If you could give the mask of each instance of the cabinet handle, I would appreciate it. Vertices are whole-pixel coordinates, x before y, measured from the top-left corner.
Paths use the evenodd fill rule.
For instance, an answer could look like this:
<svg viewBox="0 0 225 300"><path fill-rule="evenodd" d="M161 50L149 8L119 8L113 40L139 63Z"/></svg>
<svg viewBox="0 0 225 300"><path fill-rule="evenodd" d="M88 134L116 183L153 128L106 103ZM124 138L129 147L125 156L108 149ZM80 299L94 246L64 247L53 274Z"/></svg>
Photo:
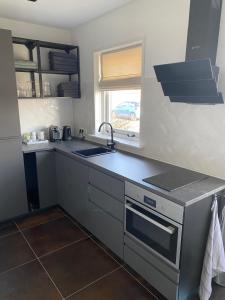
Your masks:
<svg viewBox="0 0 225 300"><path fill-rule="evenodd" d="M175 228L171 226L167 227L152 219L146 216L133 208L131 204L126 204L126 208L147 221L152 224L165 231L171 235L173 235L175 231Z"/></svg>

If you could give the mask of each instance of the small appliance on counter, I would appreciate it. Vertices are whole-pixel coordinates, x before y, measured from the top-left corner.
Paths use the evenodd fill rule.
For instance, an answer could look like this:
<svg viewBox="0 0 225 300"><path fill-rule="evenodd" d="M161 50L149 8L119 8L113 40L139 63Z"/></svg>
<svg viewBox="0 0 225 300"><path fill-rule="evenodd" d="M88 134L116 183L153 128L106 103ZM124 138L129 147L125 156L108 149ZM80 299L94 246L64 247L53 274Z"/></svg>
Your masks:
<svg viewBox="0 0 225 300"><path fill-rule="evenodd" d="M49 138L50 142L52 142L61 141L62 139L62 129L60 127L52 125L52 126L49 127Z"/></svg>
<svg viewBox="0 0 225 300"><path fill-rule="evenodd" d="M49 141L45 139L45 132L43 131L37 131L39 132L31 131L33 132L28 132L23 134L22 139L23 144L29 145L42 144L47 144L48 142Z"/></svg>
<svg viewBox="0 0 225 300"><path fill-rule="evenodd" d="M62 140L65 141L71 141L72 139L72 137L71 126L63 126L63 133Z"/></svg>

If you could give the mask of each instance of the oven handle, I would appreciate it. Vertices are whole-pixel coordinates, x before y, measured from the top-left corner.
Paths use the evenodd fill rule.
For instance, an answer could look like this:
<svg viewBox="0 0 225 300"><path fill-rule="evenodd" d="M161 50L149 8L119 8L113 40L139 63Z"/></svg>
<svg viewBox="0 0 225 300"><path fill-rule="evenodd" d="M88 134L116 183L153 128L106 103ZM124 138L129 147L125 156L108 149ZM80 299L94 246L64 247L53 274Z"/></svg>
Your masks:
<svg viewBox="0 0 225 300"><path fill-rule="evenodd" d="M175 231L175 228L171 226L167 227L148 217L138 211L133 208L132 209L132 204L127 204L125 205L126 209L127 209L131 211L144 219L149 222L161 229L165 231L171 235L173 235Z"/></svg>

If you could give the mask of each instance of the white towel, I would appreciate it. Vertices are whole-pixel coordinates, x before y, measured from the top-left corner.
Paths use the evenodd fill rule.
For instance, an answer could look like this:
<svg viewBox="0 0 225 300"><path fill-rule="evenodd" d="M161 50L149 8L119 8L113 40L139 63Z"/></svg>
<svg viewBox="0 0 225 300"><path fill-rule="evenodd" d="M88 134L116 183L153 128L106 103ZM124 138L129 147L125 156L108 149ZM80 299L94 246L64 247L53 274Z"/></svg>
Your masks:
<svg viewBox="0 0 225 300"><path fill-rule="evenodd" d="M225 250L225 205L222 211L220 223L221 225L221 229L223 242L224 248ZM224 273L220 273L218 276L217 275L214 279L215 282L220 285L224 287L225 287L225 272L222 272Z"/></svg>
<svg viewBox="0 0 225 300"><path fill-rule="evenodd" d="M217 200L214 200L212 207L212 217L211 222L208 239L206 249L201 277L199 292L200 300L207 300L210 298L212 291L212 278L216 276L220 273L225 271L225 256L223 243L220 225L218 215L218 205Z"/></svg>

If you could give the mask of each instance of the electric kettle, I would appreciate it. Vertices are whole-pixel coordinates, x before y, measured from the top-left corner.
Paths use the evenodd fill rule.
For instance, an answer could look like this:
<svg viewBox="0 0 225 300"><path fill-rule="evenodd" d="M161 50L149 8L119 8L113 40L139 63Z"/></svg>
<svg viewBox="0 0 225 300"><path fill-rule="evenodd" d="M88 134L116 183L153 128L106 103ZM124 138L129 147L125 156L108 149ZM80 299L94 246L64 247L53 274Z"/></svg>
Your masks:
<svg viewBox="0 0 225 300"><path fill-rule="evenodd" d="M63 141L68 141L72 140L72 138L71 127L69 126L63 126L63 138L62 136Z"/></svg>

